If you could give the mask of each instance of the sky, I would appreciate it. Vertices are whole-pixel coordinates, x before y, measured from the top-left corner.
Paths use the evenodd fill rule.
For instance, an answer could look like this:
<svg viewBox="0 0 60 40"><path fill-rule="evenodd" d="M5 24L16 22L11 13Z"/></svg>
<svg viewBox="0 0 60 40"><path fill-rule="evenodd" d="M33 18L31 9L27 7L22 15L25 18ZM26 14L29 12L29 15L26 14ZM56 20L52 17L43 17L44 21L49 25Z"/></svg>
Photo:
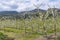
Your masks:
<svg viewBox="0 0 60 40"><path fill-rule="evenodd" d="M27 10L32 10L38 7L41 9L47 10L49 8L53 8L55 5L56 8L60 8L60 0L0 0L0 11L16 11L20 12L21 11L27 11L25 10L29 11Z"/></svg>

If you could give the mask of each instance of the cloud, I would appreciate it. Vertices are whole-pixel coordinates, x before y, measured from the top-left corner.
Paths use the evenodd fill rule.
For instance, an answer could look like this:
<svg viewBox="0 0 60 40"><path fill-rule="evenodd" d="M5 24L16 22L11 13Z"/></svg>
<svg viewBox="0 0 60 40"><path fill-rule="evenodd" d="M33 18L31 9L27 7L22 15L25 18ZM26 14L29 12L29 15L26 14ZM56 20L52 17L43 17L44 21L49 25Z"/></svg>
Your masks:
<svg viewBox="0 0 60 40"><path fill-rule="evenodd" d="M25 10L31 10L36 8L34 5L35 5L37 6L40 5L42 3L42 5L40 6L41 9L48 9L47 3L48 5L50 5L50 7L53 7L53 4L55 7L60 8L60 5L59 4L60 4L60 0L3 0L4 1L0 0L0 11L6 11L7 10L8 11L14 10L14 11L25 11ZM33 4L34 4L34 5Z"/></svg>

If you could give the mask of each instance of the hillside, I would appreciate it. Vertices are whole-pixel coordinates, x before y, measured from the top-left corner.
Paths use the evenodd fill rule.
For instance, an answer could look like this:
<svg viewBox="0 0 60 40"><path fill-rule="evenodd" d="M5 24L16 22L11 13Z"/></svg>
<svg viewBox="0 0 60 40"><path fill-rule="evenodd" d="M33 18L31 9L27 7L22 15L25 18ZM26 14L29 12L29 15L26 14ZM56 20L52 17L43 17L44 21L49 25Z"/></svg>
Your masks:
<svg viewBox="0 0 60 40"><path fill-rule="evenodd" d="M16 12L18 11L1 11L0 13L0 17L4 17L5 16L6 17L7 16L11 18L14 18L12 17L17 18L25 18L38 17L39 15L39 13L43 13L44 14L48 11L50 11L49 14L51 11L51 9L54 10L52 11L57 10L57 14L58 12L60 16L60 9L57 8L50 8L48 10L38 9L40 10L36 9L28 11Z"/></svg>

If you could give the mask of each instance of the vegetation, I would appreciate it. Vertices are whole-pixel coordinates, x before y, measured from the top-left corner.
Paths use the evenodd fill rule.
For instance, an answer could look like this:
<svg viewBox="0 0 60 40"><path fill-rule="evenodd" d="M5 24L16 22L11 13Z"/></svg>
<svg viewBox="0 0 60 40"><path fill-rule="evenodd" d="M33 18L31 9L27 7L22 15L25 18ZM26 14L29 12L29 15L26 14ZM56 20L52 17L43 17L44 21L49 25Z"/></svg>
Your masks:
<svg viewBox="0 0 60 40"><path fill-rule="evenodd" d="M10 38L6 35L4 35L1 31L0 33L0 40L11 40L13 38ZM15 39L13 39L13 40L14 40Z"/></svg>
<svg viewBox="0 0 60 40"><path fill-rule="evenodd" d="M0 16L0 32L2 32L1 35L2 35L6 34L4 35L8 35L9 39L11 37L16 40L36 40L34 39L40 36L46 36L51 34L54 33L56 37L56 33L60 32L60 26L59 28L60 24L60 18L58 14L60 13L54 10L50 10L50 9L47 11L42 12L38 11L40 12L33 11L30 13L28 12L24 14L25 13L21 14L21 18L20 15L12 15L8 16L6 15ZM7 39L3 39L6 37L3 37L2 40L9 40L6 38ZM3 36L0 36L0 37L1 38ZM28 13L29 13L29 14L28 15ZM2 15L2 14L1 13L1 15ZM4 34L3 34L3 33L4 33Z"/></svg>

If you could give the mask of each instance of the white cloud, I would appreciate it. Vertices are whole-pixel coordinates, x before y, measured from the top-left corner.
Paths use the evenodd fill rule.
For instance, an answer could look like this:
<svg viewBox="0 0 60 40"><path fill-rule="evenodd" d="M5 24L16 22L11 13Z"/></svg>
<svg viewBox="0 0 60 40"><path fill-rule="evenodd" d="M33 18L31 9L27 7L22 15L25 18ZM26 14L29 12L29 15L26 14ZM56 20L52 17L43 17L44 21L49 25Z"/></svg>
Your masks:
<svg viewBox="0 0 60 40"><path fill-rule="evenodd" d="M43 5L40 7L41 9L48 9L48 7L47 4L49 4L50 5L50 7L53 7L54 4L57 8L60 8L60 5L59 5L60 4L59 2L60 2L60 0L57 0L57 1L55 0L55 1L52 1L52 0L0 0L0 10L4 9L3 10L16 10L16 11L23 11L29 9L30 10L36 8L33 6L33 4L37 5L38 6L38 4L40 4L43 3ZM14 9L14 7L16 8ZM53 3L55 3L53 4ZM15 6L16 6L16 7Z"/></svg>

